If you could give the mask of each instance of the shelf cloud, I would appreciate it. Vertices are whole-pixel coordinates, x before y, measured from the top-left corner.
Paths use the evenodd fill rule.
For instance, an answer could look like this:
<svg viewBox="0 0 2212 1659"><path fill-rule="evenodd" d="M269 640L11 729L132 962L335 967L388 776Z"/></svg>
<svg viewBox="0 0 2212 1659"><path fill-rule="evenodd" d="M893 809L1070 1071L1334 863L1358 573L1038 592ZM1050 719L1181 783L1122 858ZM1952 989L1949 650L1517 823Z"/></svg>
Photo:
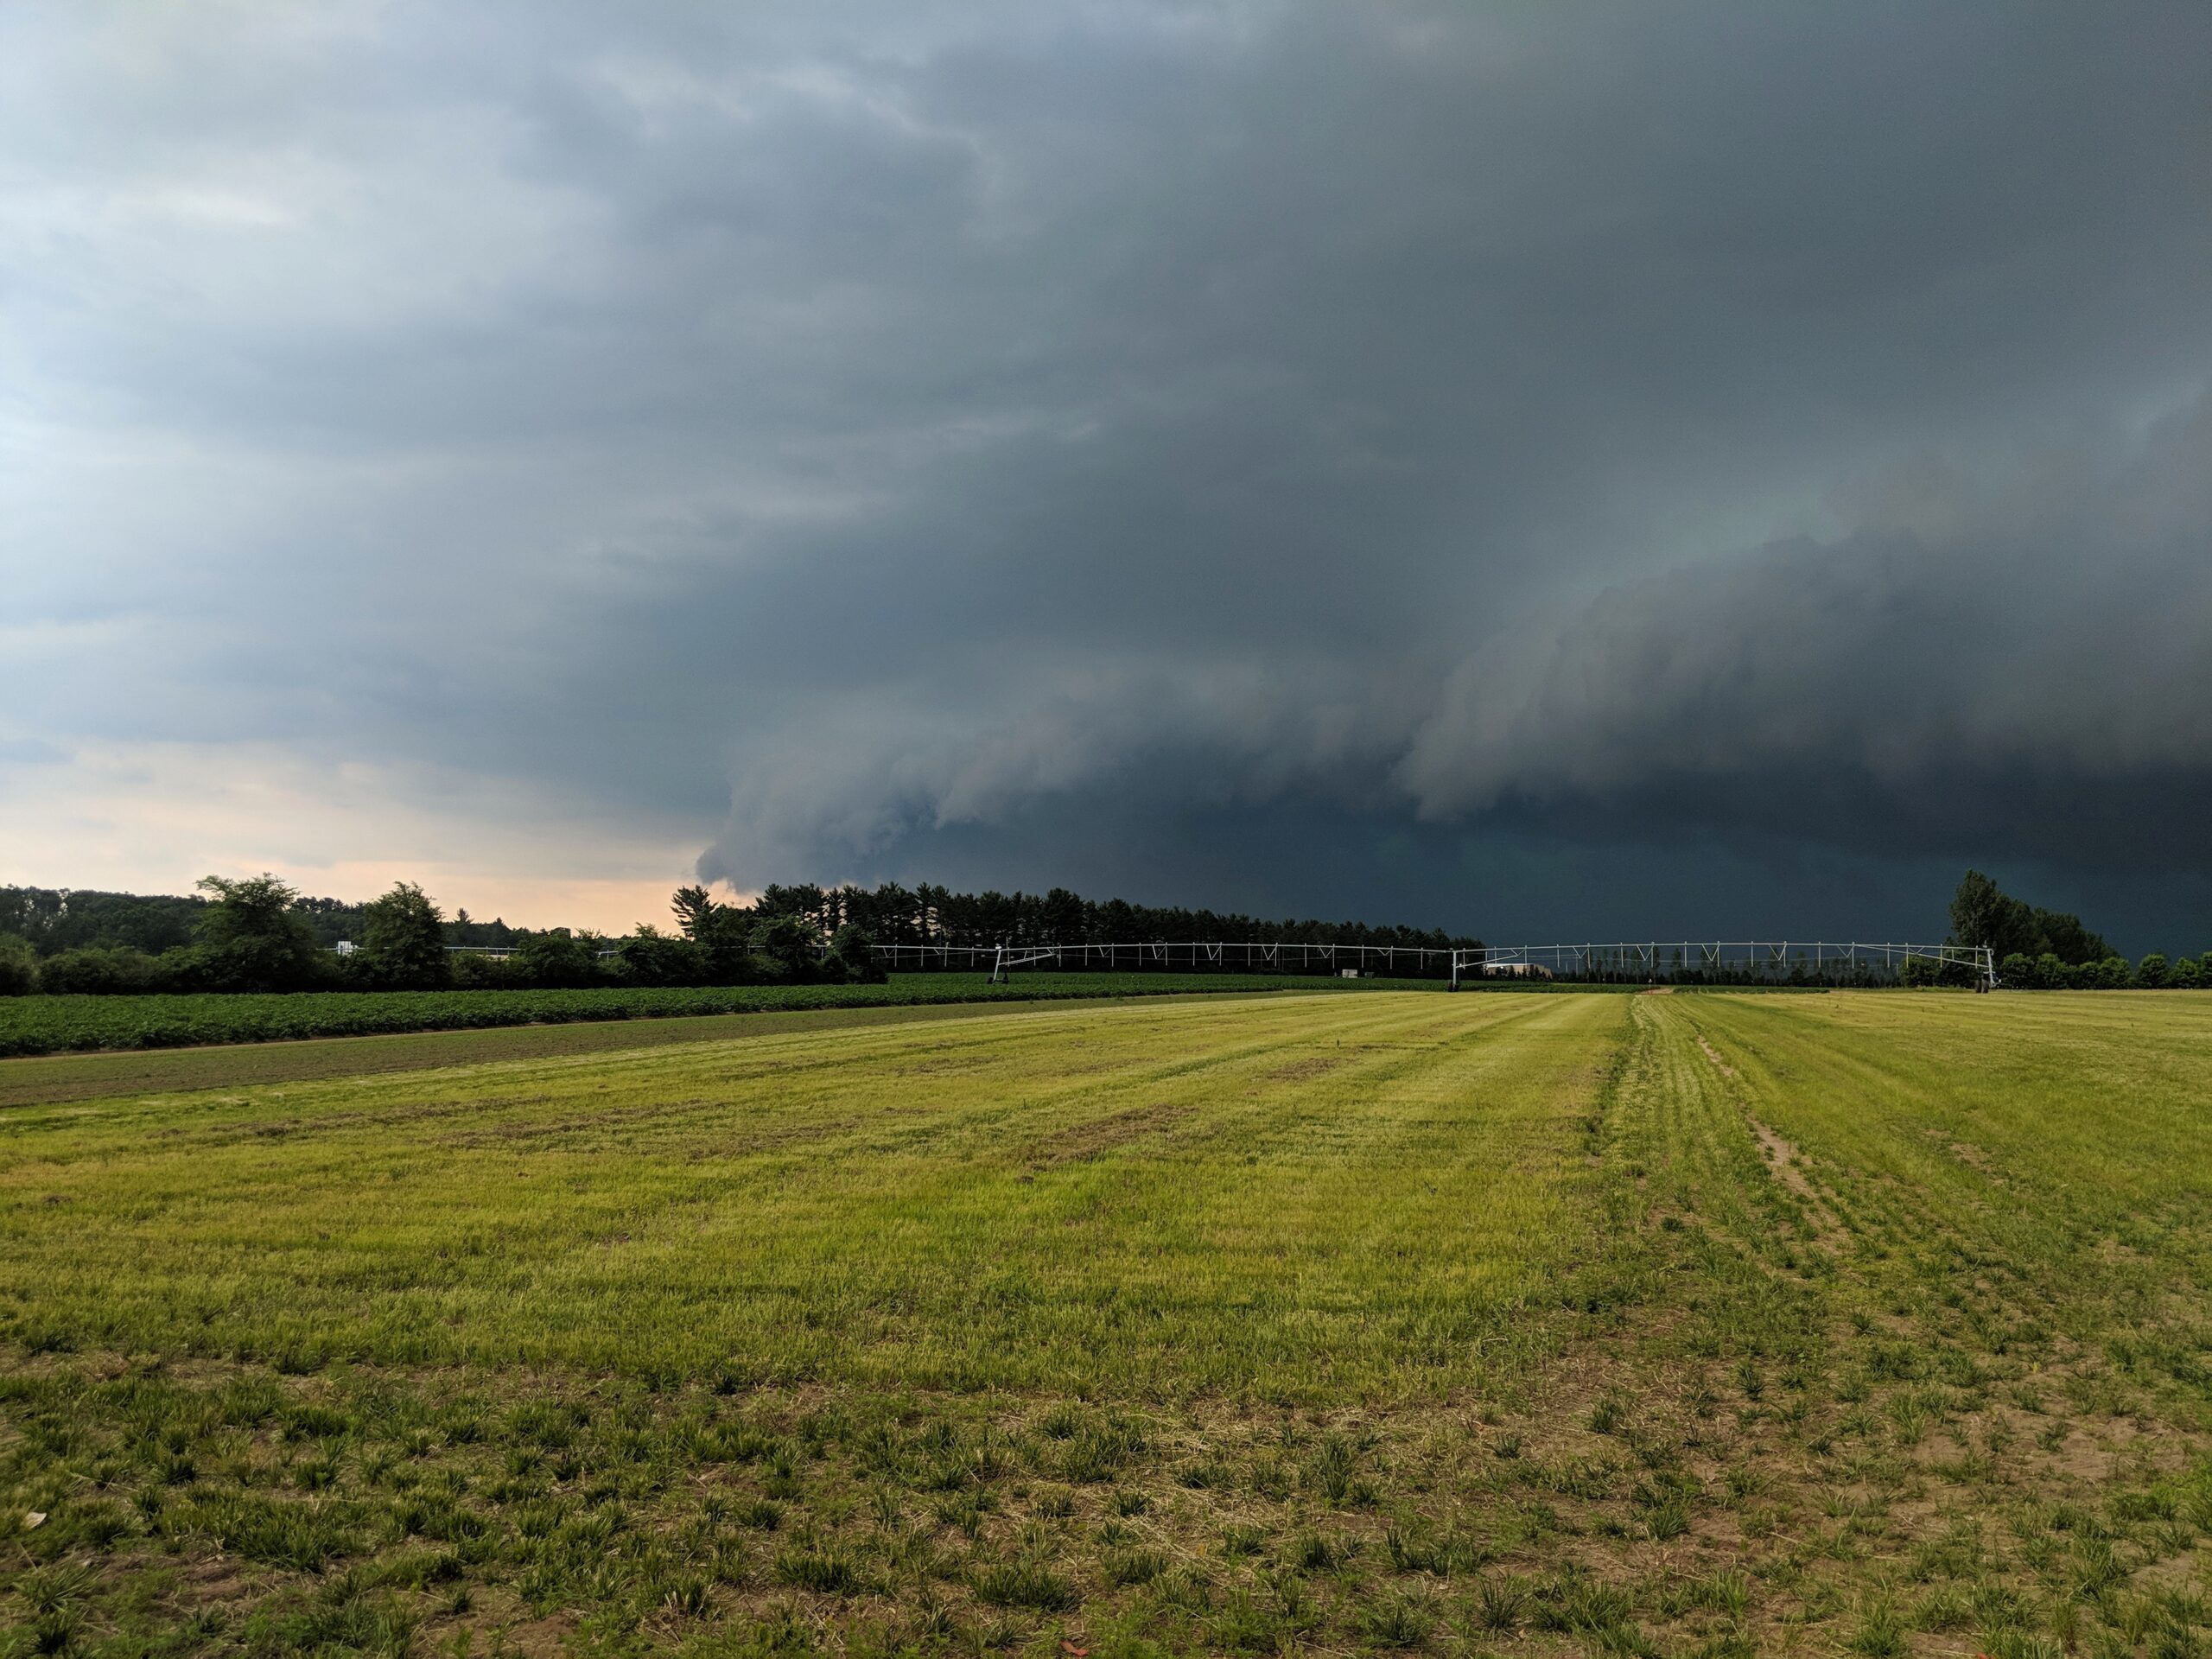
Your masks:
<svg viewBox="0 0 2212 1659"><path fill-rule="evenodd" d="M250 811L199 814L170 870L118 830L131 755L201 754L239 800L259 775L352 801L330 866L490 844L570 884L665 847L674 880L937 878L1128 887L1130 897L1487 926L1779 923L1923 925L1961 861L2012 860L2130 939L2156 925L2212 926L2198 826L2212 806L2212 222L2203 8L1453 4L1376 8L1272 3L747 8L372 5L114 15L31 6L0 27L0 879L148 886L308 855Z"/></svg>

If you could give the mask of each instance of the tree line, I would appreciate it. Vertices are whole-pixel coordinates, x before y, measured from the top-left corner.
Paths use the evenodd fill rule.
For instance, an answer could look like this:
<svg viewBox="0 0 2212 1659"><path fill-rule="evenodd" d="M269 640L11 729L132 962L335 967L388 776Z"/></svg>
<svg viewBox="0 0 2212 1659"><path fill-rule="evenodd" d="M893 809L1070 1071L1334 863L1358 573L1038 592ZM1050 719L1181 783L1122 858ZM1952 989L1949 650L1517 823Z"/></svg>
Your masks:
<svg viewBox="0 0 2212 1659"><path fill-rule="evenodd" d="M2016 989L2212 988L2212 950L2197 959L2152 952L2131 963L2074 914L2040 908L2005 893L1990 876L1969 868L1955 891L1949 907L1950 944L1987 947L1994 953L2000 984ZM1944 982L1968 976L1964 969L1922 963L1906 976L1906 983Z"/></svg>
<svg viewBox="0 0 2212 1659"><path fill-rule="evenodd" d="M188 993L471 988L579 988L600 985L704 986L880 980L877 943L946 945L1241 941L1443 948L1478 941L1407 927L1294 920L1270 922L1239 914L1086 899L1069 891L957 893L941 887L772 886L750 906L721 902L696 884L677 888L671 899L672 926L644 925L619 939L570 928L524 929L444 912L417 885L404 882L365 905L308 896L272 874L240 880L208 876L187 897L12 887L0 889L0 995Z"/></svg>
<svg viewBox="0 0 2212 1659"><path fill-rule="evenodd" d="M862 927L878 944L969 946L1168 943L1172 942L1294 944L1439 949L1475 947L1480 940L1434 929L1292 918L1275 921L1237 912L1135 905L1116 898L1096 902L1058 887L1042 893L956 893L940 886L887 883L875 887L771 885L755 906L760 914L798 916L828 936L844 925Z"/></svg>
<svg viewBox="0 0 2212 1659"><path fill-rule="evenodd" d="M188 897L0 887L0 994L127 994L459 988L572 988L608 984L686 986L866 981L882 977L880 944L986 946L1197 941L1469 949L1481 941L1438 930L1291 919L1088 899L1070 891L958 893L939 886L770 886L753 906L724 903L696 884L675 890L671 928L645 925L619 939L567 928L530 930L444 913L417 885L404 882L365 905L311 897L269 874L241 880L209 876ZM2073 914L2041 909L2004 893L1989 876L1969 870L1951 900L1950 943L1992 948L2003 984L2018 988L2212 988L2212 950L2199 960L2154 952L2130 963ZM1914 959L1900 976L1906 985L1970 982L1968 969ZM1721 982L1742 976L1675 963L1665 977ZM1634 977L1649 970L1627 963L1590 977Z"/></svg>
<svg viewBox="0 0 2212 1659"><path fill-rule="evenodd" d="M669 932L648 925L621 939L564 928L527 930L471 922L463 911L449 920L418 885L402 881L377 900L355 906L308 897L271 874L248 879L205 878L191 899L0 888L0 995L257 993L353 989L582 988L602 985L665 986L866 982L882 978L864 931L846 926L824 938L805 919L708 903L677 914L687 931ZM512 950L512 957L480 954L484 948Z"/></svg>

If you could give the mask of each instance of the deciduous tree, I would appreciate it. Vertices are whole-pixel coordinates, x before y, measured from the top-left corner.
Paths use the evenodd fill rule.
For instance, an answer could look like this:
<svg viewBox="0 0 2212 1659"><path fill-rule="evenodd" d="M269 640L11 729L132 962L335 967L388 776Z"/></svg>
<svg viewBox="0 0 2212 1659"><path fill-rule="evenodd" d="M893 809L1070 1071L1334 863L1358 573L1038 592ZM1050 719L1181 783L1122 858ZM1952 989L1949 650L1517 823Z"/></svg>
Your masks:
<svg viewBox="0 0 2212 1659"><path fill-rule="evenodd" d="M400 988L435 988L449 982L450 972L441 912L418 885L403 881L365 908L363 949L372 971L381 982Z"/></svg>

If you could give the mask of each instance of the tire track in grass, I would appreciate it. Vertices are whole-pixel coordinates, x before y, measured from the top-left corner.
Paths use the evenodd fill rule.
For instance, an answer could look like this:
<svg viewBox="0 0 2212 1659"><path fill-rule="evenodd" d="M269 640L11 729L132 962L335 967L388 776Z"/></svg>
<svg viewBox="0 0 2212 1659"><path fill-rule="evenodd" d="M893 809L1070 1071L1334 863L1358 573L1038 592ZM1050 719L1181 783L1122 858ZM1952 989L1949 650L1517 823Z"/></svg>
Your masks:
<svg viewBox="0 0 2212 1659"><path fill-rule="evenodd" d="M2034 1035L1986 1031L1987 1012L1957 998L1916 999L1868 995L1840 1001L1819 1020L1821 1040L1789 1047L1786 1074L1764 1069L1760 1052L1797 1024L1745 999L1713 999L1707 1013L1760 1074L1801 1141L1809 1136L1833 1154L1832 1168L1850 1171L1848 1207L1878 1217L1878 1245L1892 1260L1882 1276L1899 1294L1926 1282L1940 1263L1950 1262L1969 1282L2005 1283L2024 1313L2048 1319L2062 1287L2103 1274L2063 1187L2045 1184L2039 1199L2033 1183L1993 1198L1986 1173L1951 1154L1947 1141L1993 1128L1986 1105L1960 1112L1961 1098L1998 1102ZM2066 1274L2046 1276L2028 1271L2024 1264L2072 1260ZM2052 1130L2070 1129L2079 1118L2071 1111L2050 1120ZM1926 1039L1940 1031L1942 1048Z"/></svg>
<svg viewBox="0 0 2212 1659"><path fill-rule="evenodd" d="M1838 1249L1849 1230L1829 1198L1815 1183L1802 1151L1758 1116L1741 1076L1701 1030L1696 1036L1697 1045L1709 1064L1726 1080L1725 1087L1741 1112L1771 1174L1795 1197L1812 1223L1808 1242L1827 1252Z"/></svg>
<svg viewBox="0 0 2212 1659"><path fill-rule="evenodd" d="M2056 1176L2065 1160L2033 1150L2107 1138L2101 1121L2085 1121L2071 1102L2021 1090L2058 1053L2072 1089L2094 1089L2099 1071L2075 1069L2094 1020L2122 1026L2100 1008L2078 1007L2057 1017L2082 1021L2063 1043L2041 1043L2042 1008L2027 1011L2023 1034L1964 999L1864 997L1818 1011L1778 1008L1746 998L1713 998L1700 1004L1700 1022L1748 1061L1777 1112L1840 1152L1821 1167L1844 1206L1880 1211L1886 1243L1849 1263L1840 1287L1850 1330L1834 1334L1847 1367L1838 1389L1867 1403L1840 1421L1874 1441L1859 1466L1882 1478L1928 1489L1928 1515L1975 1516L1982 1505L2008 1505L2027 1567L2040 1567L2048 1513L2063 1516L2088 1482L2164 1480L2203 1449L2202 1368L2176 1350L2176 1314L2201 1334L2201 1303L2161 1301L2157 1287L2188 1272L2189 1255L2098 1250L2082 1217L2110 1202L2108 1194ZM2009 1149L2004 1193L1993 1199L1989 1167L1956 1155L1951 1144L1970 1123ZM2166 1133L2157 1096L2142 1100L2140 1125L2147 1146ZM2161 1166L2141 1150L2120 1181L2156 1185ZM2177 1092L2189 1100L2212 1069L2205 1067ZM2018 1508L2028 1492L2055 1510ZM2159 1376L2171 1363L2177 1388Z"/></svg>

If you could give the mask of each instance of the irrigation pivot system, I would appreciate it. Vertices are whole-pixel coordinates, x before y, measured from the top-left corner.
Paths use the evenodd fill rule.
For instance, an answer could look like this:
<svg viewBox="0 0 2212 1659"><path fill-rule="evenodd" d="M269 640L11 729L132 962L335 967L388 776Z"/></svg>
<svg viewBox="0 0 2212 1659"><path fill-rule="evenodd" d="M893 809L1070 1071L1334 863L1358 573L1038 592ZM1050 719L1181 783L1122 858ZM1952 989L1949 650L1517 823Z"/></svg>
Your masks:
<svg viewBox="0 0 2212 1659"><path fill-rule="evenodd" d="M1451 981L1455 988L1464 976L1536 976L1567 979L1723 980L1745 972L1754 977L1853 982L1899 979L1908 961L1925 963L1936 975L1967 978L1980 990L1997 986L1994 951L1989 947L1885 943L1802 941L1685 942L1483 947L1451 951Z"/></svg>
<svg viewBox="0 0 2212 1659"><path fill-rule="evenodd" d="M1232 972L1332 975L1446 980L1452 988L1476 980L1529 979L1611 982L1882 984L1910 978L1915 973L1986 989L1996 987L1994 953L1986 947L1885 942L1779 941L1697 941L1465 947L1461 948L1189 941L1109 944L887 944L875 947L875 955L893 971L975 971L988 969L995 983L1017 970Z"/></svg>

